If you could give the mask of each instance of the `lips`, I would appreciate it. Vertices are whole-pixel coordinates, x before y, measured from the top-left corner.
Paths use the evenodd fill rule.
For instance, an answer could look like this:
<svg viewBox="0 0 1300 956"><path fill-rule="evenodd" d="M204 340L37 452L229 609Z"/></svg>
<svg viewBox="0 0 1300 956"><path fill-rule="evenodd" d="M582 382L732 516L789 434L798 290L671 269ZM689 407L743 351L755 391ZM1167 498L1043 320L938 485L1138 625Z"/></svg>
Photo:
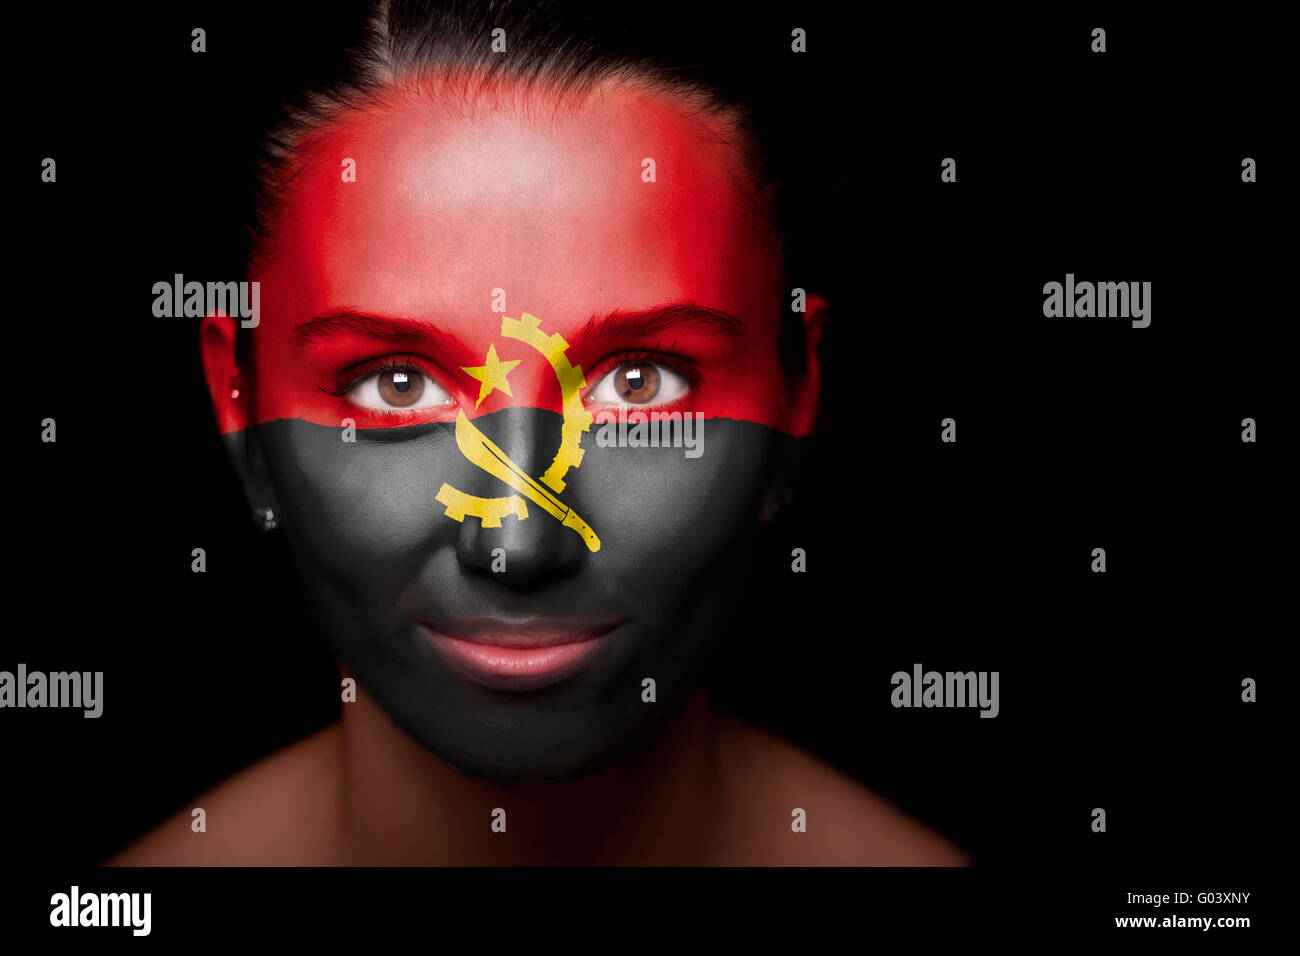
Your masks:
<svg viewBox="0 0 1300 956"><path fill-rule="evenodd" d="M449 665L476 684L494 690L524 693L552 687L577 673L608 643L608 635L617 624L596 625L541 623L518 625L492 620L477 620L439 623L436 627L420 620L417 627Z"/></svg>

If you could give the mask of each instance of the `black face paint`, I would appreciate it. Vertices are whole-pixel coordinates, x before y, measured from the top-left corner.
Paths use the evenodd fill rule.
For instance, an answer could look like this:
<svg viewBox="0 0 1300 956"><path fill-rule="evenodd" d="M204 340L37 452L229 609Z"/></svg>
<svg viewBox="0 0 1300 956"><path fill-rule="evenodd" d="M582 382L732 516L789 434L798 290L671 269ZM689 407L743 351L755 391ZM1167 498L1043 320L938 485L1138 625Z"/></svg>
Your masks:
<svg viewBox="0 0 1300 956"><path fill-rule="evenodd" d="M723 633L729 606L742 587L769 464L781 445L798 440L758 424L719 418L704 420L704 454L689 459L681 447L599 447L588 438L581 467L569 471L562 499L597 531L602 547L591 552L580 536L532 503L524 520L508 515L493 529L472 515L456 522L435 497L445 482L472 496L513 495L512 488L465 460L450 423L357 432L355 443L341 441L340 430L289 419L256 426L302 586L337 657L392 719L425 747L471 774L497 778L562 778L588 771L653 724L698 684L710 653ZM450 666L421 624L486 620L564 629L604 628L600 647L563 681L529 693L489 689ZM546 470L559 440L561 416L542 409L510 408L475 420L479 429L533 476ZM645 679L655 681L655 704L642 700Z"/></svg>

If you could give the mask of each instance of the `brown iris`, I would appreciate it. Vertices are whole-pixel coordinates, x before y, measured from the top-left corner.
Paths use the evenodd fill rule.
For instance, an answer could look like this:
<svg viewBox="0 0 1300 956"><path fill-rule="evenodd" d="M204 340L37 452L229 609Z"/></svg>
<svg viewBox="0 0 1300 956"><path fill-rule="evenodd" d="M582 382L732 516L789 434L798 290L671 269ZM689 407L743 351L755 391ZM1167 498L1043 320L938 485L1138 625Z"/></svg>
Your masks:
<svg viewBox="0 0 1300 956"><path fill-rule="evenodd" d="M413 371L393 370L380 373L377 380L378 390L382 399L388 404L398 407L411 406L419 400L424 390L424 375Z"/></svg>
<svg viewBox="0 0 1300 956"><path fill-rule="evenodd" d="M652 400L658 393L660 386L660 374L657 368L651 364L628 363L619 367L615 374L614 387L617 394L624 400L633 404L645 404Z"/></svg>

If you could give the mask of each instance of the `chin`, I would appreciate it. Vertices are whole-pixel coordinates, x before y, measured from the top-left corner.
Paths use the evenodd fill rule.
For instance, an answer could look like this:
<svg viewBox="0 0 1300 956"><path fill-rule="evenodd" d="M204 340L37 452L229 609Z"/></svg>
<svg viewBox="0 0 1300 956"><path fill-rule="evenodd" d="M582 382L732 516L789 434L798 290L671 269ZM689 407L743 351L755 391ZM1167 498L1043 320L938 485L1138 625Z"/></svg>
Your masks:
<svg viewBox="0 0 1300 956"><path fill-rule="evenodd" d="M587 708L575 713L535 701L521 714L518 700L501 701L499 712L482 715L477 724L464 720L434 719L388 711L395 724L422 747L470 776L506 783L565 781L588 776L631 748L670 711L657 704L639 703L632 713L614 713Z"/></svg>

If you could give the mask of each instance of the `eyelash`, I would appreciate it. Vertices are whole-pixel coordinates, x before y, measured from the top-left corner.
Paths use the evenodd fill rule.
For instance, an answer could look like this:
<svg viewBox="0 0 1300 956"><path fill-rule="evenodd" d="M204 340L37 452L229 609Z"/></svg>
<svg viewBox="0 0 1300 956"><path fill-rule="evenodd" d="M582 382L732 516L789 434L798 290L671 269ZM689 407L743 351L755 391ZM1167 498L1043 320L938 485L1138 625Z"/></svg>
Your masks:
<svg viewBox="0 0 1300 956"><path fill-rule="evenodd" d="M633 350L616 353L596 364L595 368L600 369L600 373L585 375L589 382L588 392L607 375L624 364L642 362L664 365L684 378L692 391L697 388L705 381L705 376L698 363L679 355L652 350Z"/></svg>
<svg viewBox="0 0 1300 956"><path fill-rule="evenodd" d="M368 378L378 372L391 371L414 373L426 376L441 385L440 376L433 373L418 360L410 356L389 356L381 359L352 366L336 377L334 387L319 386L322 391L334 397L341 397L352 391Z"/></svg>

